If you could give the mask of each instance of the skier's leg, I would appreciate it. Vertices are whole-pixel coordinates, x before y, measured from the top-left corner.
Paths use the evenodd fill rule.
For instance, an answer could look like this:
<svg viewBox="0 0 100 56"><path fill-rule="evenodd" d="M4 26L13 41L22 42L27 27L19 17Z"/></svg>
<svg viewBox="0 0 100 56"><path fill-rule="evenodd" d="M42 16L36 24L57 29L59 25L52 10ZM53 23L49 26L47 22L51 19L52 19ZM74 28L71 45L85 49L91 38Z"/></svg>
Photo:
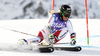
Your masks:
<svg viewBox="0 0 100 56"><path fill-rule="evenodd" d="M42 42L42 45L44 45L48 46L52 44L50 41L49 35L51 34L51 27L49 23L47 24L46 25L41 31L43 35L44 39Z"/></svg>
<svg viewBox="0 0 100 56"><path fill-rule="evenodd" d="M43 29L40 31L39 30L38 37L27 39L22 39L17 43L21 45L22 44L23 45L24 44L28 44L28 45L32 43L39 43L43 41L44 39L45 44L49 43L48 39L48 35L45 28Z"/></svg>
<svg viewBox="0 0 100 56"><path fill-rule="evenodd" d="M39 42L43 41L44 38L42 33L43 32L39 31L38 36L34 38L26 39L20 39L17 43L21 45L25 45L28 44L28 45L32 43L41 43Z"/></svg>
<svg viewBox="0 0 100 56"><path fill-rule="evenodd" d="M49 34L51 34L51 27L50 24L48 24L44 27L44 29L42 29L41 31L39 31L39 33L38 33L38 37L27 39L26 40L25 39L24 40L22 39L22 41L20 41L23 44L39 43L43 41L43 43L45 42L46 45L48 44L49 45L50 44L49 37L48 38ZM43 40L44 40L44 41Z"/></svg>
<svg viewBox="0 0 100 56"><path fill-rule="evenodd" d="M55 43L54 44L61 40L62 39L67 35L68 29L66 28L62 28L64 29L59 30L52 35L54 35Z"/></svg>

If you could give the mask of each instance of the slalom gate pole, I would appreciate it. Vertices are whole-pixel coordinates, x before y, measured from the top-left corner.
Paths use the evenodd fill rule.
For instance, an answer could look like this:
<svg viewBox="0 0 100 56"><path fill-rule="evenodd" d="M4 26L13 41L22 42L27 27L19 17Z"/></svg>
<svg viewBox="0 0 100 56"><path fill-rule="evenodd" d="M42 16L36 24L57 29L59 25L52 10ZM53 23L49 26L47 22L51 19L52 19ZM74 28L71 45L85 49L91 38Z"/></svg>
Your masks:
<svg viewBox="0 0 100 56"><path fill-rule="evenodd" d="M87 32L87 43L89 46L89 35L88 24L88 17L87 6L87 0L85 0L85 4L86 12L86 20Z"/></svg>
<svg viewBox="0 0 100 56"><path fill-rule="evenodd" d="M54 1L56 0L52 0L52 11L54 11Z"/></svg>
<svg viewBox="0 0 100 56"><path fill-rule="evenodd" d="M36 37L38 36L27 33L15 30L7 28L1 27L0 28L7 30L14 31L12 32L17 32L23 34L32 36Z"/></svg>

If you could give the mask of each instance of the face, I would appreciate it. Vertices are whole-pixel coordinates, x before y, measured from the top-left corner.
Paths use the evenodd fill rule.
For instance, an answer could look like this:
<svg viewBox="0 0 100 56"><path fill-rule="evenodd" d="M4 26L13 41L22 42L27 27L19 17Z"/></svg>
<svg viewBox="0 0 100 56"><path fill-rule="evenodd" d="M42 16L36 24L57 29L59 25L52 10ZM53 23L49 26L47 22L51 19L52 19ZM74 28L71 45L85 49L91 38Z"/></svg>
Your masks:
<svg viewBox="0 0 100 56"><path fill-rule="evenodd" d="M63 15L63 20L66 21L67 21L68 17L64 17Z"/></svg>

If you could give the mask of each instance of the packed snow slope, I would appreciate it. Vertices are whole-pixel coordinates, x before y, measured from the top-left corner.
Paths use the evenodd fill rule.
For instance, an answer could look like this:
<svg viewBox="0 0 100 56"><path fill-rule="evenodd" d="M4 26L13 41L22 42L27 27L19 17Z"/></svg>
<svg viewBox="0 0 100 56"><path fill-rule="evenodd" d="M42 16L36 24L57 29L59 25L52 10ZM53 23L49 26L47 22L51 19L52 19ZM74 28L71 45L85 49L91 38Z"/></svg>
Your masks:
<svg viewBox="0 0 100 56"><path fill-rule="evenodd" d="M90 38L89 36L90 43L88 47L87 42L87 33L86 24L86 20L84 19L70 19L72 23L74 30L76 33L77 42L76 46L80 46L82 47L82 51L78 52L61 51L57 51L57 50L52 53L41 53L28 51L22 52L18 52L4 51L0 51L0 56L41 56L39 55L44 56L76 56L74 55L81 56L98 56L100 55L99 51L100 53L100 25L99 27L100 23L100 20L98 19L89 19L89 34ZM44 27L47 22L48 24L48 19L27 19L25 20L1 20L0 23L0 48L5 48L3 47L7 48L9 45L10 44L16 44L18 40L23 38L27 39L30 38L35 38L32 36L23 34L9 30L9 29L16 30L22 32L28 33L30 34L37 35L40 30ZM70 37L69 32L66 37L62 40L59 42L70 42ZM60 45L63 46L68 46L66 45Z"/></svg>

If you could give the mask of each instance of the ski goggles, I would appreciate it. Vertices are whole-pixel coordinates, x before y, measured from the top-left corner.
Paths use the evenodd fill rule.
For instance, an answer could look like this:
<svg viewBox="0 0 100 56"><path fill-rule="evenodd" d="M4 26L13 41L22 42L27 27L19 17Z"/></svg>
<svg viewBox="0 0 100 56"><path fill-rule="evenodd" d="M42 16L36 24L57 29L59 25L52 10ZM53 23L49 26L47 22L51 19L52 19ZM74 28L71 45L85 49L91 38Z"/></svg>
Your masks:
<svg viewBox="0 0 100 56"><path fill-rule="evenodd" d="M62 14L62 16L67 17L69 17L71 13L71 10L66 11L61 12Z"/></svg>

